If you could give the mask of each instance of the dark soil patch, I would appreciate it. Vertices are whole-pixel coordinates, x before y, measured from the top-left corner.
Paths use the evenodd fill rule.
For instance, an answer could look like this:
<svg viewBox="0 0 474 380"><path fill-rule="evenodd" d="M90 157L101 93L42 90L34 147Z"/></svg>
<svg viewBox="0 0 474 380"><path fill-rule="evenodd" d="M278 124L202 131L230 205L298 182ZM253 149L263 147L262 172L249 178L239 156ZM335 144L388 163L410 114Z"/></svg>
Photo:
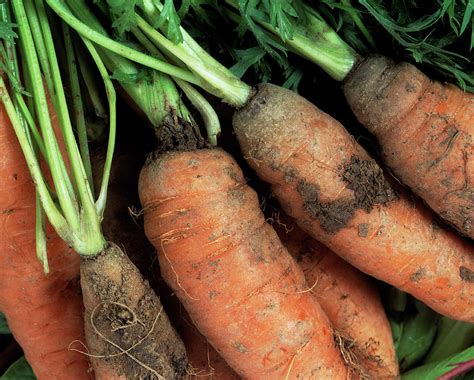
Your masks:
<svg viewBox="0 0 474 380"><path fill-rule="evenodd" d="M354 197L350 199L340 199L330 202L321 202L319 198L319 187L304 180L300 180L297 186L297 190L302 197L304 202L304 207L311 217L319 220L322 228L329 233L334 233L345 227L353 216L356 210L362 209L369 213L375 205L380 204L384 205L399 198L398 195L386 179L381 169L374 160L368 159L362 159L356 156L352 156L350 162L340 167L341 173L341 177L347 184L347 188L353 190Z"/></svg>
<svg viewBox="0 0 474 380"><path fill-rule="evenodd" d="M469 269L465 267L462 266L458 269L460 269L460 276L462 280L467 282L474 283L474 272Z"/></svg>
<svg viewBox="0 0 474 380"><path fill-rule="evenodd" d="M207 148L208 146L206 141L202 136L200 131L196 123L190 123L173 115L171 115L165 118L165 122L159 127L154 130L157 138L157 147L158 149L156 153L162 153L168 151L190 151L198 149Z"/></svg>

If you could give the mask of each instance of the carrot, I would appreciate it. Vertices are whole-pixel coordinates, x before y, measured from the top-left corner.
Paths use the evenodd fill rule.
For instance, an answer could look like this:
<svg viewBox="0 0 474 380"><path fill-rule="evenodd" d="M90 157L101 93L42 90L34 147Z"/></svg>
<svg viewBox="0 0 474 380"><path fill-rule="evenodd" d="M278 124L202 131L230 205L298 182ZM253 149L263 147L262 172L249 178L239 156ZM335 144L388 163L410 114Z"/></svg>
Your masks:
<svg viewBox="0 0 474 380"><path fill-rule="evenodd" d="M139 181L139 194L144 211L145 233L156 248L163 277L180 299L200 331L239 375L248 379L275 378L345 378L348 372L335 345L332 331L327 318L315 300L308 292L303 273L282 245L273 229L266 223L259 208L256 193L246 185L242 173L233 159L223 151L205 149L186 152L167 152L150 161L143 169Z"/></svg>
<svg viewBox="0 0 474 380"><path fill-rule="evenodd" d="M29 363L38 379L91 379L87 357L67 349L74 340L84 341L82 300L79 284L79 259L49 226L47 233L50 273L46 276L35 254L35 209L36 203L34 187L14 132L3 105L0 107L0 148L3 156L0 162L0 176L2 183L0 190L0 271L0 310L5 313L12 333L21 346Z"/></svg>
<svg viewBox="0 0 474 380"><path fill-rule="evenodd" d="M192 379L238 380L240 378L217 352L207 341L205 337L193 326L181 332L181 336L185 345L187 352L190 367L187 378Z"/></svg>
<svg viewBox="0 0 474 380"><path fill-rule="evenodd" d="M423 198L434 211L451 224L463 235L474 238L474 180L471 174L474 170L473 148L474 132L474 94L465 92L450 83L446 85L431 80L414 66L407 63L396 64L388 58L378 56L362 58L337 34L315 10L305 4L300 9L305 11L305 25L287 25L287 28L277 28L273 21L269 23L262 22L263 16L256 20L252 32L259 32L260 36L271 33L279 37L286 48L318 65L336 80L343 81L346 99L359 121L376 135L381 146L384 160L388 167L419 196ZM379 22L384 19L383 27L389 29L398 23L393 20L388 23L389 15L369 2L362 2L369 14ZM456 79L470 76L442 60L433 59L439 71L457 72ZM244 16L251 19L255 5L240 9ZM417 44L411 43L410 48L414 56L425 56L426 51L415 53ZM392 35L400 42L398 33L403 28L391 30ZM446 58L452 55L437 47L436 51ZM348 12L357 20L359 11L355 8ZM282 29L288 33L291 29L292 39L282 33ZM258 22L267 31L257 30ZM367 31L359 18L358 26ZM425 46L424 38L418 45Z"/></svg>
<svg viewBox="0 0 474 380"><path fill-rule="evenodd" d="M43 208L49 221L60 237L76 251L80 258L81 284L83 295L87 354L91 359L97 379L150 378L179 378L187 365L184 347L163 310L158 298L136 268L117 246L106 241L101 228L107 197L108 183L115 144L116 122L116 97L113 85L101 59L92 44L83 40L96 65L106 91L108 106L109 134L106 159L100 189L96 197L93 189L81 88L76 65L76 56L71 39L69 27L61 25L66 53L66 62L71 92L72 108L77 128L78 144L73 128L53 40L51 28L58 24L50 22L42 2L26 2L15 0L6 5L12 7L20 43L14 46L8 41L2 41L1 55L4 62L11 62L16 46L23 45L21 59L29 80L25 87L31 95L32 105L22 104L22 82L16 70L9 70L10 90L0 76L0 95L26 160ZM58 137L53 134L51 116L45 108L46 96L42 83L44 72L51 72L50 77L46 76L47 88L51 94L55 111L61 124L61 137L65 142L71 171L65 170L65 161L58 149ZM47 186L45 168L41 166L35 151L36 145L47 158L47 165L51 172L54 186ZM42 38L34 39L31 30L40 31ZM70 378L72 374L65 374L59 378ZM63 305L58 308L58 313L67 306ZM37 126L32 116L33 112L36 117ZM41 65L38 56L41 52Z"/></svg>
<svg viewBox="0 0 474 380"><path fill-rule="evenodd" d="M117 244L123 246L128 256L141 272L146 274L153 288L159 291L161 301L183 342L185 346L188 360L188 367L185 377L191 379L208 379L231 380L239 379L238 375L231 369L223 359L199 332L177 299L171 295L171 290L165 286L158 269L154 271L158 266L154 247L149 243L143 231L130 214L129 207L139 203L136 184L138 180L138 175L144 160L135 147L131 147L130 136L126 135L126 145L118 143L109 182L108 206L104 214L103 230L106 237ZM91 157L94 177L99 184L105 159L105 152L101 149L92 152ZM151 254L155 259L156 265L152 265ZM144 253L149 251L150 255Z"/></svg>
<svg viewBox="0 0 474 380"><path fill-rule="evenodd" d="M458 87L431 80L414 66L407 63L396 64L392 61L384 57L375 56L364 59L348 76L344 85L344 91L347 101L360 122L376 136L381 146L384 160L393 172L418 195L424 199L432 209L455 227L461 233L474 239L473 221L474 217L474 165L474 94L461 91Z"/></svg>
<svg viewBox="0 0 474 380"><path fill-rule="evenodd" d="M312 294L328 317L332 325L339 333L349 355L355 357L356 367L360 367L360 372L366 374L371 378L392 379L399 377L398 363L394 347L390 325L384 311L379 295L375 286L368 277L347 263L326 247L306 234L288 217L280 214L277 223L273 224L283 244L297 261L304 273Z"/></svg>
<svg viewBox="0 0 474 380"><path fill-rule="evenodd" d="M186 311L181 304L177 301L175 296L174 313L170 312L175 326L182 339L186 349L189 365L187 372L186 378L193 379L207 379L230 380L236 380L240 378L218 353L208 342L204 336L199 331L196 327Z"/></svg>
<svg viewBox="0 0 474 380"><path fill-rule="evenodd" d="M432 213L392 187L380 168L338 122L295 93L272 85L259 85L257 93L246 106L234 115L234 129L245 157L261 178L270 183L273 191L286 213L295 218L300 227L360 270L410 293L438 312L454 319L474 322L474 247L453 233L442 229L436 224Z"/></svg>

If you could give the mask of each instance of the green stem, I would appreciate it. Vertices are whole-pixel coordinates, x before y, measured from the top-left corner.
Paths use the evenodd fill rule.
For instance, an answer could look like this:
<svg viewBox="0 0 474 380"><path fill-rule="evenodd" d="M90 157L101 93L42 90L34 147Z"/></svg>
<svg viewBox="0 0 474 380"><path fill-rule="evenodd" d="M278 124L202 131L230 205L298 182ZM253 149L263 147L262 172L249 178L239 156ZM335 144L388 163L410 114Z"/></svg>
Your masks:
<svg viewBox="0 0 474 380"><path fill-rule="evenodd" d="M307 17L307 24L304 26L299 25L295 26L295 30L292 39L283 39L276 28L269 23L259 20L254 20L272 33L280 38L284 45L294 53L314 63L320 67L333 78L339 81L343 81L352 69L358 58L357 54L349 45L345 43L331 27L311 8L305 5L305 13ZM230 5L238 9L238 6L235 0L224 0Z"/></svg>
<svg viewBox="0 0 474 380"><path fill-rule="evenodd" d="M45 274L49 273L49 264L47 254L46 231L45 214L41 204L41 200L38 192L36 192L36 216L35 233L36 253L37 257L42 264L43 268Z"/></svg>
<svg viewBox="0 0 474 380"><path fill-rule="evenodd" d="M196 109L197 109L201 116L206 129L209 143L215 147L217 144L217 137L221 134L220 121L214 109L206 99L191 85L179 79L175 79L176 82L186 95ZM152 54L162 59L161 53L153 44L138 28L132 28L131 32L144 47Z"/></svg>
<svg viewBox="0 0 474 380"><path fill-rule="evenodd" d="M176 80L176 82L186 95L194 107L197 109L201 116L206 129L209 144L213 146L217 146L217 139L221 132L220 123L218 116L211 104L191 85L188 83L180 80Z"/></svg>
<svg viewBox="0 0 474 380"><path fill-rule="evenodd" d="M79 81L76 64L76 60L69 28L65 23L62 23L64 42L66 52L66 56L68 68L69 78L71 89L72 102L74 113L79 145L81 156L88 182L92 185L92 170L89 151L86 125ZM91 190L93 196L93 187Z"/></svg>
<svg viewBox="0 0 474 380"><path fill-rule="evenodd" d="M76 55L79 65L81 75L87 88L87 91L93 107L95 116L99 118L103 119L107 118L107 114L103 104L101 95L97 85L95 76L92 73L91 67L86 60L85 55L80 46L76 46Z"/></svg>
<svg viewBox="0 0 474 380"><path fill-rule="evenodd" d="M252 93L251 87L241 81L226 68L213 58L193 40L191 36L182 28L183 42L176 45L164 37L160 32L156 30L143 18L136 13L137 25L147 36L153 43L166 53L179 59L194 73L200 78L202 83L198 84L208 92L218 97L234 107L238 108L242 107L246 104ZM151 2L144 1L145 6L144 9L148 21L155 19L158 15L158 11Z"/></svg>
<svg viewBox="0 0 474 380"><path fill-rule="evenodd" d="M373 50L376 51L376 45L371 35L363 23L361 19L356 11L352 11L354 12L348 12L355 24L367 41ZM350 0L343 0L343 4L349 8L353 8L353 7L350 2Z"/></svg>
<svg viewBox="0 0 474 380"><path fill-rule="evenodd" d="M89 185L82 162L79 150L77 146L69 115L68 109L61 78L56 54L52 37L44 6L43 0L36 0L37 8L43 32L53 77L54 92L57 97L57 111L58 119L62 127L65 142L73 175L82 207L80 217L78 211L75 216L76 221L82 219L81 225L75 225L75 230L80 231L77 250L82 254L95 254L100 252L105 246L104 240L100 226L100 221L97 215L90 186ZM67 206L73 208L72 204Z"/></svg>
<svg viewBox="0 0 474 380"><path fill-rule="evenodd" d="M113 40L89 27L74 16L64 5L61 1L55 0L46 0L48 4L68 25L74 29L85 38L92 41L105 48L121 56L143 65L194 84L200 85L199 81L191 72L180 67L177 67L167 63L156 59Z"/></svg>
<svg viewBox="0 0 474 380"><path fill-rule="evenodd" d="M99 54L92 43L83 37L82 39L85 45L97 66L98 69L104 82L109 106L109 136L106 156L99 195L96 205L97 215L102 219L106 204L108 186L115 144L116 132L116 96L115 89L104 64Z"/></svg>
<svg viewBox="0 0 474 380"><path fill-rule="evenodd" d="M35 142L37 145L39 150L43 156L47 161L46 150L43 140L37 128L33 118L22 96L18 96L15 92L14 97L17 103L17 111L20 116L24 119L28 126Z"/></svg>
<svg viewBox="0 0 474 380"><path fill-rule="evenodd" d="M48 56L45 48L45 44L37 11L34 4L31 0L24 2L25 11L27 16L35 46L36 51L44 76L44 80L46 83L49 92L53 97L53 86L51 69L50 68ZM54 103L55 98L52 98Z"/></svg>
<svg viewBox="0 0 474 380"><path fill-rule="evenodd" d="M14 107L3 78L0 75L0 93L1 99L16 134L38 192L44 209L47 215L49 220L62 239L71 244L73 240L71 235L71 231L66 220L58 209L49 191L41 171L41 169L34 151L29 142L28 138Z"/></svg>
<svg viewBox="0 0 474 380"><path fill-rule="evenodd" d="M169 81L155 71L151 76L151 80L146 79L126 81L119 81L122 87L137 105L146 115L155 128L161 126L165 117L169 114L169 109L163 105L163 81ZM143 68L139 67L133 62L111 51L99 46L97 49L107 68L113 73L118 72L127 77L133 78L139 76L140 72ZM68 5L76 16L84 23L90 26L95 30L107 37L107 33L98 20L83 0L69 0ZM179 95L175 90L171 90L171 86L167 86L170 90L167 95L167 100L171 105L175 104L173 100L175 92L180 104ZM184 106L176 109L177 114L187 120L191 120L190 116Z"/></svg>
<svg viewBox="0 0 474 380"><path fill-rule="evenodd" d="M73 229L79 227L80 223L77 212L76 206L76 202L69 190L69 186L59 163L62 159L50 118L48 104L44 88L38 60L26 15L22 0L12 0L13 9L19 28L20 35L24 48L24 62L30 75L31 82L36 113L44 138L46 151L51 172L60 204L66 219Z"/></svg>

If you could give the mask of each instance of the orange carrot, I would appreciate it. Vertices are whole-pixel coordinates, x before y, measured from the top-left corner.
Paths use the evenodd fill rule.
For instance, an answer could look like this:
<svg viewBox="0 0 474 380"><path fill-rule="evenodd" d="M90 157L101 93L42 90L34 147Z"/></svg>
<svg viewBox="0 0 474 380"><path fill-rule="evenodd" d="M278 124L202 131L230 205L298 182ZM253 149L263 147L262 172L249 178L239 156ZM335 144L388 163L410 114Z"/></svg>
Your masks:
<svg viewBox="0 0 474 380"><path fill-rule="evenodd" d="M0 111L0 148L2 155L0 162L0 177L2 181L0 192L0 233L2 237L0 241L0 309L6 315L10 328L23 350L38 379L72 379L83 380L92 378L87 359L84 355L68 350L68 346L76 339L84 343L82 299L79 284L79 258L58 236L49 226L47 230L48 250L50 273L46 276L35 254L35 190L21 150L8 117L2 104Z"/></svg>
<svg viewBox="0 0 474 380"><path fill-rule="evenodd" d="M474 100L474 94L464 92L454 85L444 84L431 80L414 66L407 63L396 64L387 58L378 56L365 59L351 74L345 82L344 91L348 102L359 121L375 134L382 148L384 160L394 173L417 194L427 202L432 209L457 228L461 233L474 239Z"/></svg>
<svg viewBox="0 0 474 380"><path fill-rule="evenodd" d="M368 277L347 263L326 247L306 234L286 215L279 215L278 223L273 224L283 244L297 261L304 273L312 294L317 300L328 317L332 325L341 335L348 347L349 354L355 356L360 372L367 374L370 378L389 379L399 378L399 370L390 325L384 311L377 289Z"/></svg>
<svg viewBox="0 0 474 380"><path fill-rule="evenodd" d="M148 163L141 172L139 183L139 195L144 210L145 234L157 249L163 277L180 299L200 331L239 375L249 379L282 378L345 379L348 372L333 339L333 333L326 316L309 292L302 271L282 245L273 229L266 223L258 205L256 193L246 184L241 171L234 160L222 150L204 150L164 153Z"/></svg>
<svg viewBox="0 0 474 380"><path fill-rule="evenodd" d="M454 319L474 322L474 249L472 245L438 226L431 212L402 193L398 193L384 176L380 168L338 122L295 93L272 85L260 85L257 93L247 105L234 115L234 128L244 155L261 178L272 184L272 190L286 212L296 220L300 227L360 270L397 287L413 295L435 310Z"/></svg>
<svg viewBox="0 0 474 380"><path fill-rule="evenodd" d="M194 325L191 319L180 304L181 308L174 316L173 322L185 345L189 364L189 368L186 378L193 379L239 380L240 378L217 352L207 341Z"/></svg>

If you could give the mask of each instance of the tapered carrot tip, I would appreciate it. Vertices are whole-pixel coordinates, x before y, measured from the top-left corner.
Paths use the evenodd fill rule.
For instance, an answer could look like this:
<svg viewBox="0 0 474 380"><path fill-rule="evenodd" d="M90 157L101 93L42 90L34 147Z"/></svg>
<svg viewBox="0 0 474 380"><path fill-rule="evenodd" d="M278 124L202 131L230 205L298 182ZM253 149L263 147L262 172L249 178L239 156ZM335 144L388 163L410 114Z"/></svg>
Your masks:
<svg viewBox="0 0 474 380"><path fill-rule="evenodd" d="M456 86L443 84L431 80L414 66L406 63L397 64L385 57L375 56L364 60L348 78L344 86L345 96L355 115L379 140L385 162L402 182L406 184L429 204L431 208L466 236L474 238L474 109L474 94L463 92Z"/></svg>
<svg viewBox="0 0 474 380"><path fill-rule="evenodd" d="M272 191L286 213L293 217L300 227L360 270L410 293L438 312L454 319L474 322L474 246L452 232L440 227L434 215L422 205L394 188L378 165L344 128L340 123L294 92L272 85L267 84L258 86L258 91L248 104L234 115L233 126L244 156L260 177L272 185Z"/></svg>
<svg viewBox="0 0 474 380"><path fill-rule="evenodd" d="M317 300L328 317L333 327L337 330L348 361L352 360L359 372L372 378L381 379L399 379L399 370L390 325L381 302L377 289L371 278L365 275L339 257L329 249L306 234L286 215L280 215L274 226L282 242L297 261L304 273L312 294Z"/></svg>
<svg viewBox="0 0 474 380"><path fill-rule="evenodd" d="M81 264L81 281L85 310L86 341L97 379L120 379L159 378L171 379L178 378L183 374L187 364L187 360L184 345L172 327L157 297L125 254L116 245L112 245L95 258L83 258Z"/></svg>

